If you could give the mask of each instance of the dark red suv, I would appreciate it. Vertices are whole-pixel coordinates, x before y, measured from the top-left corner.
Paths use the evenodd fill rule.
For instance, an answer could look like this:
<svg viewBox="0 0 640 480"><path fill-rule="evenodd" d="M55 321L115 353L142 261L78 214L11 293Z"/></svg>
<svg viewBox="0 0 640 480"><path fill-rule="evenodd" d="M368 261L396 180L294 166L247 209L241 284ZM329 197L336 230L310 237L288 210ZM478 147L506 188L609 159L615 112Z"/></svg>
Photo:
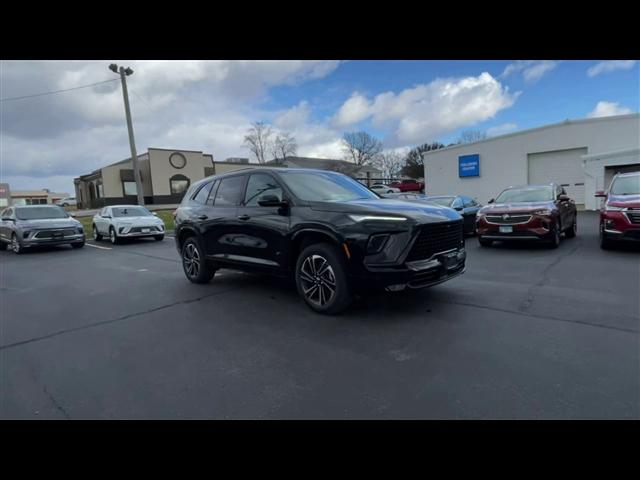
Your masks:
<svg viewBox="0 0 640 480"><path fill-rule="evenodd" d="M624 241L640 242L640 172L617 174L612 181L608 193L600 191L596 193L595 197L604 197L605 201L600 210L600 246L604 249L611 247L615 242Z"/></svg>
<svg viewBox="0 0 640 480"><path fill-rule="evenodd" d="M558 248L562 232L569 238L575 237L577 230L577 210L574 201L569 198L562 186L553 183L547 185L510 187L505 190L494 200L490 200L488 205L479 210L476 217L476 225L479 242L482 246L490 246L494 240L508 241L513 240L539 240L547 242L553 248Z"/></svg>

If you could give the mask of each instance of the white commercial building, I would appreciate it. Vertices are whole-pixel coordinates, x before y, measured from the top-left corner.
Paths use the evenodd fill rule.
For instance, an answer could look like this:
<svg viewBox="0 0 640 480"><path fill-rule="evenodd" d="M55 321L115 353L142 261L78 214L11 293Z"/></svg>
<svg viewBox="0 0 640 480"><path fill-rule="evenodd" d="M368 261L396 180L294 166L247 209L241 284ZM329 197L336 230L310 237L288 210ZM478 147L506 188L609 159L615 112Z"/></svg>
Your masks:
<svg viewBox="0 0 640 480"><path fill-rule="evenodd" d="M484 203L498 195L504 188L514 185L557 183L563 185L569 196L581 207L593 210L600 206L593 194L598 190L605 190L616 172L640 171L640 114L626 115L565 121L561 123L517 132L472 143L457 145L425 153L424 157L426 193L430 195L459 194L471 196Z"/></svg>

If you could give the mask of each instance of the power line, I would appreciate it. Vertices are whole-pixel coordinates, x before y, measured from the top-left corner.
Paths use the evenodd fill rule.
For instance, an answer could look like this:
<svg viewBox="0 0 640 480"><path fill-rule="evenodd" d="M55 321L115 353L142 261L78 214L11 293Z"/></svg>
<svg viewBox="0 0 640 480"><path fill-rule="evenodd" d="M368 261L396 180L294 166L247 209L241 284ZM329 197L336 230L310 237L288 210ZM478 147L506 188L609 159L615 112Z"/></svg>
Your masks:
<svg viewBox="0 0 640 480"><path fill-rule="evenodd" d="M111 82L121 80L118 78L112 79L94 83L61 90L47 92L23 96L6 98L0 99L0 102L17 100L48 95L60 93L85 88L91 87L93 86Z"/></svg>

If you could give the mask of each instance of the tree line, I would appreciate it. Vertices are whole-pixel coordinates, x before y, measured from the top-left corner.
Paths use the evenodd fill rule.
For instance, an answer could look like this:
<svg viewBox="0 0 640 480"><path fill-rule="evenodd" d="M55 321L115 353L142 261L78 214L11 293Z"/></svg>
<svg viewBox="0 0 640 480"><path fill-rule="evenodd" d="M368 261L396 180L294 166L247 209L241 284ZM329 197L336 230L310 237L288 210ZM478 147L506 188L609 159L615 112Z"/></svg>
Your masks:
<svg viewBox="0 0 640 480"><path fill-rule="evenodd" d="M403 176L414 178L424 177L423 153L430 151L445 148L445 145L437 141L425 143L415 146L405 153L389 149L385 150L382 142L370 134L364 131L346 132L342 136L343 159L357 167L369 165L374 166L382 171L383 178L392 178ZM289 132L276 131L268 124L264 122L254 122L246 133L243 144L260 164L267 163L269 157L277 162L289 157L297 155L297 143L295 137ZM464 130L457 141L446 146L479 141L487 138L486 133L479 130Z"/></svg>

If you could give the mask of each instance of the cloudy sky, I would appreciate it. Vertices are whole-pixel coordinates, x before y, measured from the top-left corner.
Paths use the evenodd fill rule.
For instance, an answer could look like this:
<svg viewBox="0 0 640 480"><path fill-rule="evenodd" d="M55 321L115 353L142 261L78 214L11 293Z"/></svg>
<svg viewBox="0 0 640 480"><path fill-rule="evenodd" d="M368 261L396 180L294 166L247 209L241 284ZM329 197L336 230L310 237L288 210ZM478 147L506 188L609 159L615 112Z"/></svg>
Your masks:
<svg viewBox="0 0 640 480"><path fill-rule="evenodd" d="M631 61L172 61L113 61L131 67L136 71L128 80L137 149L140 153L151 147L201 150L212 154L217 161L232 156L250 156L241 143L250 122L262 120L297 137L299 155L341 158L340 139L344 131L366 130L384 142L386 148L400 149L431 141L454 142L464 129L480 129L493 136L564 120L638 112L639 106L640 75L638 62ZM117 78L107 67L111 61L0 61L0 181L9 183L13 189L47 188L73 193L73 178L130 156L120 83L116 81L71 91L22 99L18 97L71 88Z"/></svg>

